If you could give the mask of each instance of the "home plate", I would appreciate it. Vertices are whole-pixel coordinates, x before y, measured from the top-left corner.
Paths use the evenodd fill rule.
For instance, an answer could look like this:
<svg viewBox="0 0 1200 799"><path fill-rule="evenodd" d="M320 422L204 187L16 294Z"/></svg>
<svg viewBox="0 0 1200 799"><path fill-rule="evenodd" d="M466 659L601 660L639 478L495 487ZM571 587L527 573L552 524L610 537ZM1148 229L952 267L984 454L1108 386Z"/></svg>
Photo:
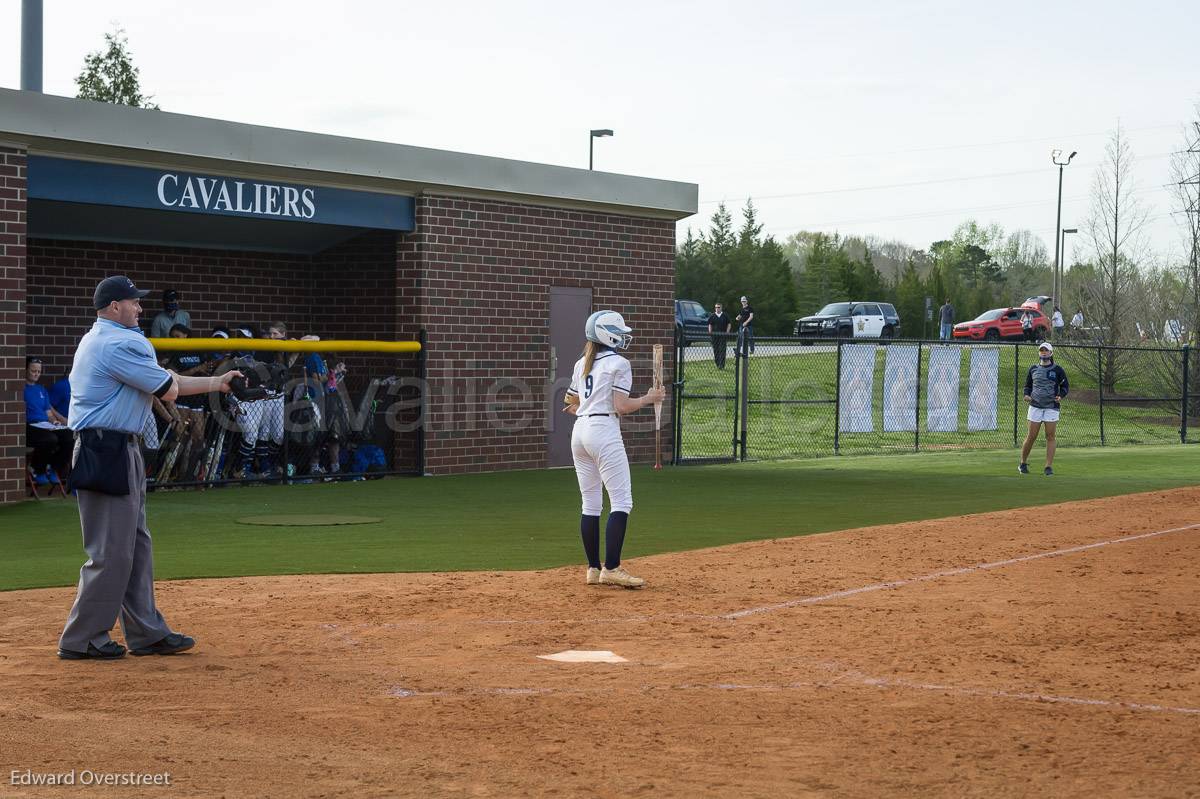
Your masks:
<svg viewBox="0 0 1200 799"><path fill-rule="evenodd" d="M538 658L552 661L570 663L586 663L590 662L603 663L621 663L628 662L627 659L607 650L569 650L553 654L537 656Z"/></svg>

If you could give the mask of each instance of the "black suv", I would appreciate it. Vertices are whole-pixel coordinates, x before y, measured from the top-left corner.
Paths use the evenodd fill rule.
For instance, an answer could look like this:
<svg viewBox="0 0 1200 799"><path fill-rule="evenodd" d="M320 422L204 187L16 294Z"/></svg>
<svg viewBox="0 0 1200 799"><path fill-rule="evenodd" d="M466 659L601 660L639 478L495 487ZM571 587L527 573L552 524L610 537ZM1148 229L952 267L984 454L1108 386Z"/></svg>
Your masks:
<svg viewBox="0 0 1200 799"><path fill-rule="evenodd" d="M688 300L678 300L674 301L675 309L675 323L677 328L682 328L684 332L694 336L699 333L707 334L709 313L699 302Z"/></svg>
<svg viewBox="0 0 1200 799"><path fill-rule="evenodd" d="M815 314L796 320L793 333L799 337L843 338L859 337L890 339L900 334L900 319L893 305L887 303L864 301L830 303Z"/></svg>

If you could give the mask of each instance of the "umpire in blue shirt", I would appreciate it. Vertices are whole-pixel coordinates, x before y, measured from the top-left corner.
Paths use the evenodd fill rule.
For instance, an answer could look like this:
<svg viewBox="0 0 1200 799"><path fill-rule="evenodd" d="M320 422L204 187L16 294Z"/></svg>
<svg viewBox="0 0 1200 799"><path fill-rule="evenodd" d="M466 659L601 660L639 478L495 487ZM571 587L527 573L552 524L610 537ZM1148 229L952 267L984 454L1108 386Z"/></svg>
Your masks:
<svg viewBox="0 0 1200 799"><path fill-rule="evenodd" d="M64 659L113 659L123 657L127 649L111 639L110 631L119 619L132 655L167 655L190 649L196 641L170 629L155 604L152 565L152 545L145 514L146 470L137 439L151 413L152 396L170 402L178 396L230 390L230 380L239 374L232 371L218 377L184 377L158 365L153 347L139 330L140 299L149 294L124 276L111 276L97 284L93 299L98 319L78 344L70 376L71 394L68 426L76 432L70 482L77 491L84 549L90 558L81 569L76 598L59 642L58 656Z"/></svg>

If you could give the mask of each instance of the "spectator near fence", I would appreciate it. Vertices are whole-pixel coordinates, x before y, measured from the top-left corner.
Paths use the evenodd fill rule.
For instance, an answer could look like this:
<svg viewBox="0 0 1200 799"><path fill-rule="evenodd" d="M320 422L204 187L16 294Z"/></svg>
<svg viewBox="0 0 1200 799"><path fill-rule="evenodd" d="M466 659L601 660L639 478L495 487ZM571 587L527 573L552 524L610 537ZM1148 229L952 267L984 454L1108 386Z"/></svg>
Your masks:
<svg viewBox="0 0 1200 799"><path fill-rule="evenodd" d="M746 296L742 296L740 300L742 308L737 317L738 325L738 337L740 354L744 357L755 352L753 321L755 314Z"/></svg>
<svg viewBox="0 0 1200 799"><path fill-rule="evenodd" d="M732 324L732 319L724 312L722 303L715 303L714 312L708 317L708 331L711 335L715 364L718 369L724 369L727 353L727 347L728 341L727 336Z"/></svg>
<svg viewBox="0 0 1200 799"><path fill-rule="evenodd" d="M39 358L30 356L26 360L26 384L24 390L24 398L26 410L26 444L34 450L31 460L36 482L43 484L48 481L59 482L59 476L66 476L69 470L73 444L72 432L66 427L67 419L52 406L49 393L39 382L43 369L43 363ZM51 473L47 474L47 468L53 469Z"/></svg>
<svg viewBox="0 0 1200 799"><path fill-rule="evenodd" d="M186 457L179 465L178 478L181 482L197 479L197 467L204 450L205 443L207 395L197 394L178 397L173 404L178 422L190 442L186 449ZM218 362L206 358L200 352L174 352L168 362L168 368L182 376L210 376ZM168 331L172 338L191 338L191 329L182 324L176 324Z"/></svg>
<svg viewBox="0 0 1200 799"><path fill-rule="evenodd" d="M180 309L178 292L174 289L166 289L163 293L163 310L156 315L151 325L149 337L154 338L167 338L173 325L179 324L190 327L191 323L190 314L186 311Z"/></svg>
<svg viewBox="0 0 1200 799"><path fill-rule="evenodd" d="M271 474L282 474L286 467L281 463L280 454L285 433L284 426L285 400L284 395L287 372L295 363L299 356L299 352L286 353L271 351L256 352L256 360L268 365L280 365L271 371L272 377L268 387L272 392L260 403L265 417L263 427L264 435L260 435L256 448L256 457L260 465L268 463ZM263 338L273 340L288 340L288 327L283 321L274 321L263 327Z"/></svg>
<svg viewBox="0 0 1200 799"><path fill-rule="evenodd" d="M955 314L955 310L951 304L951 300L947 298L944 304L939 310L939 334L940 340L947 340L951 339L953 330L953 322Z"/></svg>
<svg viewBox="0 0 1200 799"><path fill-rule="evenodd" d="M1053 335L1056 340L1061 338L1064 332L1065 323L1061 309L1056 306L1054 309L1051 321L1053 331Z"/></svg>
<svg viewBox="0 0 1200 799"><path fill-rule="evenodd" d="M1023 338L1028 341L1033 341L1035 337L1035 332L1033 324L1033 316L1031 310L1026 307L1021 315L1020 319L1022 330Z"/></svg>

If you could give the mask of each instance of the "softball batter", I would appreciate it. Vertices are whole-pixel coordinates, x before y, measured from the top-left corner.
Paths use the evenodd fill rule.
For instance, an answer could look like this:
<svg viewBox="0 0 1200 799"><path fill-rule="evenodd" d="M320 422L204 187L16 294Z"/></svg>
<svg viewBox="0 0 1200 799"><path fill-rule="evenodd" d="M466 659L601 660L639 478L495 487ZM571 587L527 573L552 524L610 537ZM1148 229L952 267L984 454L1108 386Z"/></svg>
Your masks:
<svg viewBox="0 0 1200 799"><path fill-rule="evenodd" d="M587 585L601 584L640 589L646 580L632 575L620 566L621 552L632 502L630 471L617 416L634 412L665 398L665 388L652 389L640 398L632 398L632 371L629 361L616 351L626 349L632 340L631 331L620 314L607 310L593 313L585 324L586 344L583 357L576 363L564 410L577 416L572 435L572 453L582 498L581 535L588 562ZM599 553L599 526L604 490L608 491L611 506L605 532L606 553L602 566Z"/></svg>

